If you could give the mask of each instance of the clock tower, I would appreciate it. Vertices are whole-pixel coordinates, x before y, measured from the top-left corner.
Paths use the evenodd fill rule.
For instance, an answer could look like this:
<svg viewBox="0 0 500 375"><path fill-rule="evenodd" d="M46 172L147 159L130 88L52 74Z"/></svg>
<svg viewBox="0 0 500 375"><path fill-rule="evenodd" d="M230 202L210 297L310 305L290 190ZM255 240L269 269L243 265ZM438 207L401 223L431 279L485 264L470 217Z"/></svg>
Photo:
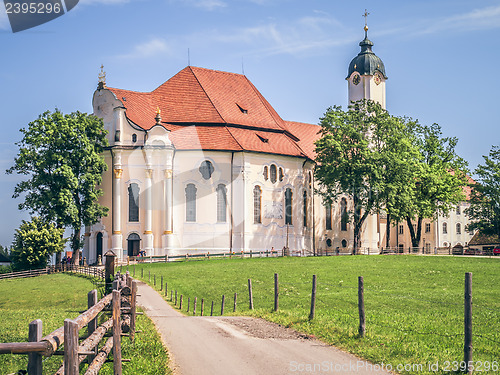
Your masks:
<svg viewBox="0 0 500 375"><path fill-rule="evenodd" d="M372 50L373 43L368 39L367 35L368 27L366 23L367 12L365 10L365 38L359 43L361 50L359 54L353 59L349 65L348 75L346 79L348 82L348 97L349 103L363 99L370 99L379 103L385 110L386 106L386 99L385 82L387 78L384 65L382 61Z"/></svg>

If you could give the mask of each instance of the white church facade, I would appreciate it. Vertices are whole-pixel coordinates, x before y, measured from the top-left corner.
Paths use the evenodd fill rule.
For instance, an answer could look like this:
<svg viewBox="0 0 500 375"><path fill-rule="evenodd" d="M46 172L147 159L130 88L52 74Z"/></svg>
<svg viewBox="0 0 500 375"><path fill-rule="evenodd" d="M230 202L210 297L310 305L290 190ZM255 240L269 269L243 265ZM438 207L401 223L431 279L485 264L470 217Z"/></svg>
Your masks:
<svg viewBox="0 0 500 375"><path fill-rule="evenodd" d="M320 252L329 249L347 253L351 251L353 238L352 228L345 215L351 204L347 196L330 207L325 205L320 196L314 193L314 142L318 139L320 126L283 120L245 75L188 66L154 90L146 93L107 87L102 80L93 97L94 114L102 118L108 134L109 146L104 155L108 168L103 177L101 203L111 210L99 223L86 228L84 254L90 263L95 263L98 256L111 249L121 259L144 252L148 255L173 255L189 253L259 251L288 247L292 251ZM362 50L351 62L347 78L349 102L365 98L379 101L385 108L385 68L381 60L371 50L373 43L366 37L360 44ZM378 215L370 215L362 231L362 249L374 252L383 244L384 224Z"/></svg>

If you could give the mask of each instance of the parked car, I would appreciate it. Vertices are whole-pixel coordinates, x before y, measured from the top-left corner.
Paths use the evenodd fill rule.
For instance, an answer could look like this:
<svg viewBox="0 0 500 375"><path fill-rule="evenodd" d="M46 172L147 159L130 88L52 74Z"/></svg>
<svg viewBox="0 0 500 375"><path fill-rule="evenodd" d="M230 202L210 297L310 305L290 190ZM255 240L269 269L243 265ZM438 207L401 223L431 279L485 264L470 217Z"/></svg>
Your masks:
<svg viewBox="0 0 500 375"><path fill-rule="evenodd" d="M482 255L482 251L479 249L470 248L466 248L465 250L464 248L464 255Z"/></svg>
<svg viewBox="0 0 500 375"><path fill-rule="evenodd" d="M493 251L493 255L500 255L500 246L498 246L494 248Z"/></svg>

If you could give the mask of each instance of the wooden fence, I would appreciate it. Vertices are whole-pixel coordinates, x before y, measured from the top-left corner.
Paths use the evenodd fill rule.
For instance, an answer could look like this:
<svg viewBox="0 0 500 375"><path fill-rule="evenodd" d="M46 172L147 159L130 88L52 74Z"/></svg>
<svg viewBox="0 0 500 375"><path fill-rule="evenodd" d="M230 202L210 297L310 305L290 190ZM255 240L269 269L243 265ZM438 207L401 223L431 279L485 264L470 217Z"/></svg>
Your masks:
<svg viewBox="0 0 500 375"><path fill-rule="evenodd" d="M97 278L104 279L105 275L104 270L96 267L82 266L70 264L58 264L60 265L49 266L40 269L30 270L0 274L0 280L4 279L25 278L34 277L42 275L51 274L61 272L67 272L78 273Z"/></svg>
<svg viewBox="0 0 500 375"><path fill-rule="evenodd" d="M42 357L49 357L55 355L64 355L64 363L55 374L60 375L76 375L80 373L80 364L86 361L89 365L85 374L90 375L98 374L112 349L113 357L114 375L122 375L122 362L121 351L121 336L128 335L133 342L135 334L137 283L133 281L129 274L123 275L117 273L113 282L113 291L98 301L96 289L88 293L88 309L75 319L65 319L64 325L42 338L42 321L38 319L29 324L29 342L15 343L0 343L0 354L28 354L28 375L42 375ZM111 315L113 316L98 327L98 319L100 315ZM87 337L79 343L79 331L87 326ZM110 329L113 335L108 338L104 345L99 348L99 344ZM73 271L84 271L77 266L73 266ZM63 351L58 350L64 345Z"/></svg>

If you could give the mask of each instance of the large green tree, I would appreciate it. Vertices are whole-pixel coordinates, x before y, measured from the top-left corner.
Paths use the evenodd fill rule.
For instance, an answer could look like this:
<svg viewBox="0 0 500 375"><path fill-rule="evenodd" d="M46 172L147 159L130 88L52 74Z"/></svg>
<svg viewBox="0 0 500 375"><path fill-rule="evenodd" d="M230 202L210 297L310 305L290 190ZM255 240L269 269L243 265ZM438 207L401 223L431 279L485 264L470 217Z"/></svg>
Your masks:
<svg viewBox="0 0 500 375"><path fill-rule="evenodd" d="M30 213L39 215L44 221L53 222L59 228L72 228L71 246L74 254L72 258L74 262L78 262L81 245L81 226L95 224L101 216L105 216L108 209L97 202L102 192L98 187L102 180L102 174L106 167L102 154L104 147L108 146L102 120L94 116L79 112L64 115L59 110L54 112L45 112L37 119L21 130L24 139L17 143L19 151L14 164L6 173L16 173L28 176L26 180L19 182L15 189L14 197L24 196L24 201L19 205L19 209L27 209Z"/></svg>
<svg viewBox="0 0 500 375"><path fill-rule="evenodd" d="M422 222L424 218L435 219L437 214L447 215L451 209L455 207L461 202L465 200L464 188L467 184L467 163L457 155L455 149L458 141L457 137L443 137L441 129L437 123L430 126L416 126L414 141L420 155L416 161L416 171L407 182L412 188L411 198L405 206L406 214L406 220L410 234L413 247L419 247L422 229ZM412 226L416 220L416 230Z"/></svg>
<svg viewBox="0 0 500 375"><path fill-rule="evenodd" d="M64 230L63 228L56 228L53 223L50 224L38 217L35 217L29 222L23 220L21 226L16 231L14 238L11 254L14 269L20 269L41 268L46 266L51 255L55 253L61 252L64 248L66 240L62 238Z"/></svg>
<svg viewBox="0 0 500 375"><path fill-rule="evenodd" d="M500 147L494 146L490 149L489 156L483 156L484 161L484 165L480 165L475 169L476 182L473 186L471 194L470 205L466 212L470 219L470 223L467 228L468 231L478 230L483 234L500 236Z"/></svg>
<svg viewBox="0 0 500 375"><path fill-rule="evenodd" d="M406 168L405 160L412 159L409 155L410 143L404 140L404 132L405 122L391 116L378 103L368 100L363 100L351 104L346 112L337 106L328 109L324 116L320 121L321 128L321 138L316 142L317 166L315 173L320 186L319 192L327 203L337 200L342 195L348 195L352 200L352 209L347 213L352 221L354 238L353 249L354 254L358 253L361 245L361 231L363 224L369 215L377 212L383 205L393 201L393 197L396 193L390 187L401 179L400 175Z"/></svg>

